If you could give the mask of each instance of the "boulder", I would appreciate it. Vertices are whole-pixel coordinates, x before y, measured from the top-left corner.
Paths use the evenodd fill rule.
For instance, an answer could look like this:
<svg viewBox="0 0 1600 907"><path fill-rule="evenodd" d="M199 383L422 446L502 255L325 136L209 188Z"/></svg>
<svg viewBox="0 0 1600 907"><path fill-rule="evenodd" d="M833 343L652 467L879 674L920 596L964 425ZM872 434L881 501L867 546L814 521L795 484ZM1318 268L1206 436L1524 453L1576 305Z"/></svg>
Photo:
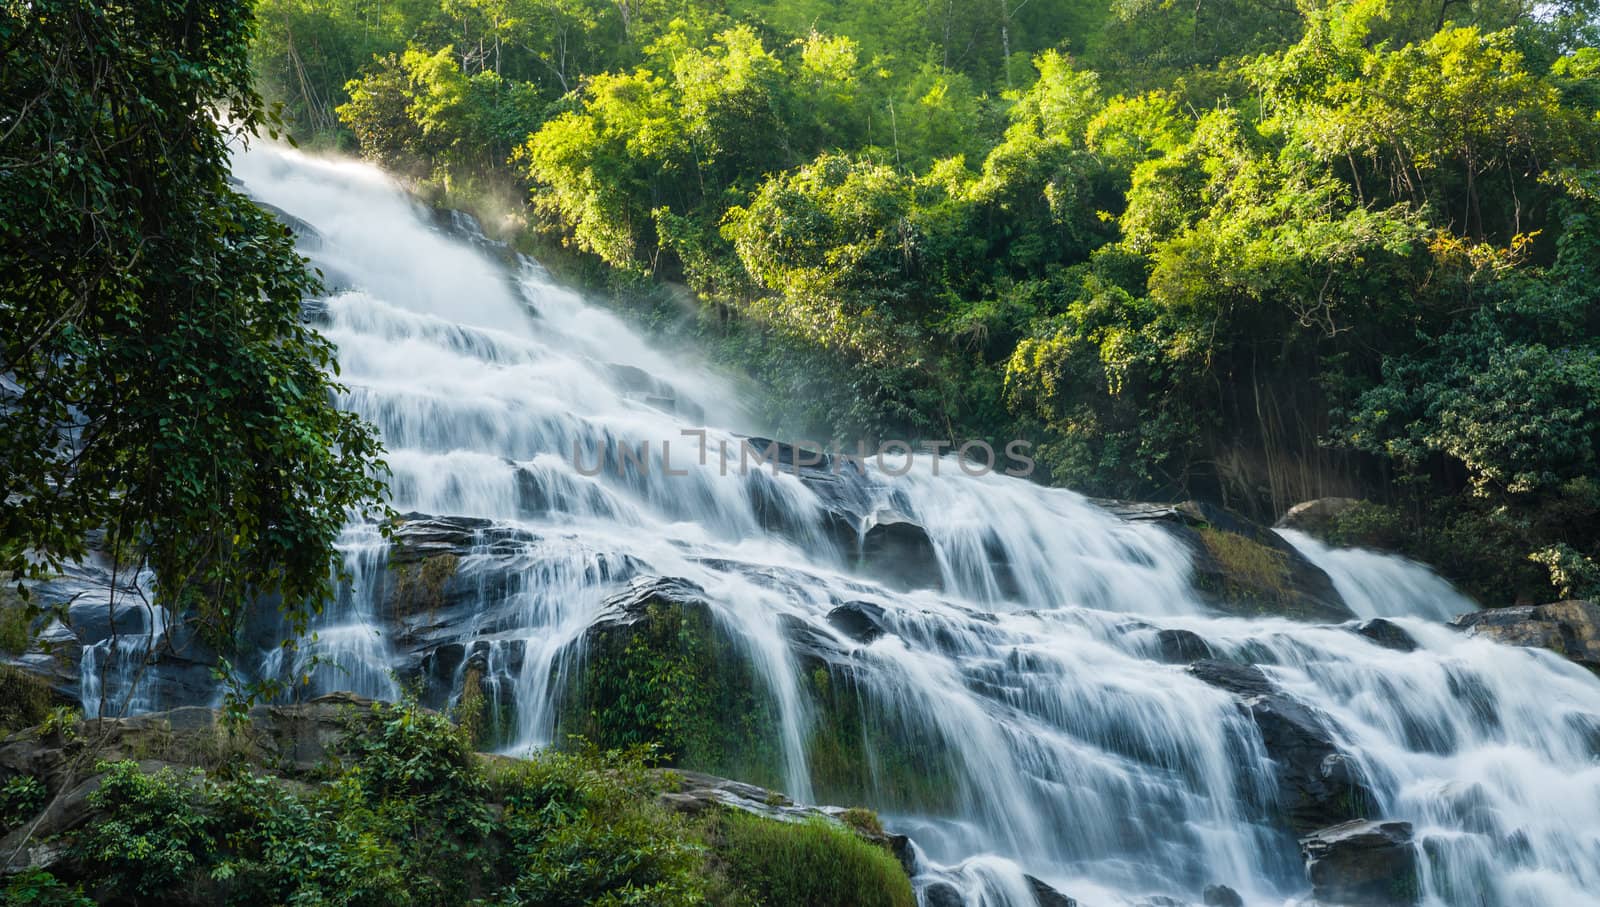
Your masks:
<svg viewBox="0 0 1600 907"><path fill-rule="evenodd" d="M1190 675L1235 695L1243 712L1255 722L1269 757L1278 791L1278 805L1289 828L1301 834L1336 823L1361 817L1366 805L1375 799L1352 760L1334 744L1327 721L1320 713L1283 692L1256 666L1202 659L1188 667Z"/></svg>
<svg viewBox="0 0 1600 907"><path fill-rule="evenodd" d="M1411 652L1416 650L1417 644L1410 634L1393 622L1383 618L1374 618L1362 622L1351 627L1353 632L1368 639L1378 646L1401 652Z"/></svg>
<svg viewBox="0 0 1600 907"><path fill-rule="evenodd" d="M1213 884L1205 887L1202 893L1202 903L1207 907L1244 907L1243 899L1235 890L1228 886L1219 884Z"/></svg>
<svg viewBox="0 0 1600 907"><path fill-rule="evenodd" d="M1419 894L1418 861L1412 838L1412 826L1408 822L1355 820L1320 830L1301 838L1301 848L1317 902L1355 907L1393 907L1416 903Z"/></svg>
<svg viewBox="0 0 1600 907"><path fill-rule="evenodd" d="M1275 524L1276 528L1294 529L1316 537L1323 537L1338 518L1363 503L1357 499L1342 497L1324 497L1300 503L1290 508Z"/></svg>
<svg viewBox="0 0 1600 907"><path fill-rule="evenodd" d="M1029 886L1039 907L1077 907L1077 902L1036 877L1029 875L1025 875L1025 879Z"/></svg>
<svg viewBox="0 0 1600 907"><path fill-rule="evenodd" d="M1193 500L1169 506L1097 500L1098 505L1127 520L1156 522L1183 541L1194 554L1194 587L1211 606L1224 613L1247 617L1278 616L1323 623L1345 622L1355 618L1326 573L1276 533L1241 516L1211 504Z"/></svg>
<svg viewBox="0 0 1600 907"><path fill-rule="evenodd" d="M1188 664L1205 659L1213 659L1216 654L1204 639L1192 631L1180 629L1162 629L1156 633L1156 642L1161 660L1170 664Z"/></svg>
<svg viewBox="0 0 1600 907"><path fill-rule="evenodd" d="M885 611L882 606L866 601L848 601L828 612L827 621L847 637L864 644L870 643L886 634Z"/></svg>
<svg viewBox="0 0 1600 907"><path fill-rule="evenodd" d="M859 566L864 571L891 585L904 590L919 589L941 590L943 586L942 573L933 543L926 529L897 510L880 509L873 513L860 537Z"/></svg>
<svg viewBox="0 0 1600 907"><path fill-rule="evenodd" d="M925 907L966 907L965 899L959 890L953 885L944 881L935 881L926 885L922 890L920 903Z"/></svg>
<svg viewBox="0 0 1600 907"><path fill-rule="evenodd" d="M1505 644L1549 649L1593 671L1600 672L1600 603L1583 600L1571 600L1545 605L1488 609L1461 615L1451 621L1452 625L1466 631L1469 636L1488 638Z"/></svg>

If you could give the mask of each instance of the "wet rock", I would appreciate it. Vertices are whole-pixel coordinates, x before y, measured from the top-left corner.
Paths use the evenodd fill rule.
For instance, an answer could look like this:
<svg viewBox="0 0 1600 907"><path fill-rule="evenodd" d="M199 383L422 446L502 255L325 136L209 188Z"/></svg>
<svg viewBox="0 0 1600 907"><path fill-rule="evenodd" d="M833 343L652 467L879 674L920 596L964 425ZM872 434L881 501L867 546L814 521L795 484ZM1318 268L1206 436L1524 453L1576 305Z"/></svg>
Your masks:
<svg viewBox="0 0 1600 907"><path fill-rule="evenodd" d="M1364 637L1382 647L1401 652L1411 652L1416 650L1417 644L1410 634L1393 622L1383 618L1373 618L1355 625L1352 629L1356 634Z"/></svg>
<svg viewBox="0 0 1600 907"><path fill-rule="evenodd" d="M864 570L888 583L903 589L943 589L942 574L933 543L925 528L897 511L881 510L874 514L861 538L860 563Z"/></svg>
<svg viewBox="0 0 1600 907"><path fill-rule="evenodd" d="M1258 666L1210 659L1204 659L1191 664L1187 672L1206 683L1228 691L1242 698L1274 694L1276 688Z"/></svg>
<svg viewBox="0 0 1600 907"><path fill-rule="evenodd" d="M1233 889L1227 885L1213 884L1205 887L1202 893L1202 903L1207 907L1243 907L1244 903L1242 897Z"/></svg>
<svg viewBox="0 0 1600 907"><path fill-rule="evenodd" d="M1025 879L1029 886L1039 907L1076 907L1077 902L1036 877L1026 874Z"/></svg>
<svg viewBox="0 0 1600 907"><path fill-rule="evenodd" d="M412 512L402 515L392 527L391 545L387 555L390 566L413 563L443 554L460 557L469 554L479 542L479 533L491 528L493 524L491 520L470 517L436 516Z"/></svg>
<svg viewBox="0 0 1600 907"><path fill-rule="evenodd" d="M1358 499L1342 497L1324 497L1300 503L1290 508L1275 524L1276 528L1281 528L1297 530L1316 537L1323 537L1338 518L1363 503Z"/></svg>
<svg viewBox="0 0 1600 907"><path fill-rule="evenodd" d="M940 881L934 881L922 889L921 904L925 907L966 907L965 900L959 890L948 882Z"/></svg>
<svg viewBox="0 0 1600 907"><path fill-rule="evenodd" d="M1283 692L1257 667L1204 659L1188 667L1189 673L1205 682L1235 694L1243 711L1255 722L1270 758L1278 791L1278 804L1289 827L1301 834L1339 822L1362 817L1366 805L1373 802L1373 795L1352 761L1333 742L1328 723L1320 713Z"/></svg>
<svg viewBox="0 0 1600 907"><path fill-rule="evenodd" d="M1319 902L1356 907L1416 904L1419 891L1417 859L1410 823L1357 820L1322 829L1302 838L1301 845L1314 895Z"/></svg>
<svg viewBox="0 0 1600 907"><path fill-rule="evenodd" d="M1097 501L1100 506L1127 520L1157 522L1189 546L1194 555L1194 581L1197 592L1216 610L1240 616L1279 616L1316 622L1335 623L1355 619L1327 574L1276 533L1237 514L1204 502L1189 501L1174 505Z"/></svg>
<svg viewBox="0 0 1600 907"><path fill-rule="evenodd" d="M1200 660L1214 658L1215 653L1204 639L1192 631L1180 629L1164 629L1157 632L1156 640L1161 660L1171 664L1187 664Z"/></svg>
<svg viewBox="0 0 1600 907"><path fill-rule="evenodd" d="M1590 670L1600 672L1600 603L1583 600L1571 600L1545 605L1487 609L1458 616L1451 621L1452 625L1466 631L1470 636L1488 638L1505 644L1549 649Z"/></svg>
<svg viewBox="0 0 1600 907"><path fill-rule="evenodd" d="M847 637L864 644L869 643L885 635L885 611L882 606L866 601L849 601L835 608L827 614L827 621Z"/></svg>

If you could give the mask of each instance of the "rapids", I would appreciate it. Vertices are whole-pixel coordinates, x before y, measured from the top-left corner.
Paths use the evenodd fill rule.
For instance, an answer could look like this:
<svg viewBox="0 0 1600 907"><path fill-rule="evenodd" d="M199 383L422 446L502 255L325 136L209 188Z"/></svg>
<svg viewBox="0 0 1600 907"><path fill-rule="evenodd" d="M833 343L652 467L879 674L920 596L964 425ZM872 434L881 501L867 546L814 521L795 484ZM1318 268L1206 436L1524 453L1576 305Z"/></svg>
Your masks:
<svg viewBox="0 0 1600 907"><path fill-rule="evenodd" d="M806 744L810 715L782 626L798 620L849 648L876 696L950 743L954 808L936 816L884 813L885 824L914 838L922 858L918 887L953 884L972 905L1031 905L1025 870L1089 905L1134 903L1161 894L1196 902L1205 884L1229 884L1250 904L1282 904L1310 897L1296 839L1265 817L1274 795L1261 734L1229 694L1156 657L1158 629L1193 630L1222 657L1258 664L1278 687L1321 712L1377 797L1374 816L1413 822L1422 854L1424 904L1567 905L1600 902L1600 679L1552 654L1474 641L1438 622L1473 606L1419 565L1292 538L1362 616L1387 616L1419 643L1412 653L1383 648L1343 627L1215 616L1192 591L1189 550L1157 526L1118 519L1079 495L997 475L968 477L947 457L936 477L926 456L904 477L867 465L881 502L929 529L944 590L897 591L861 575L822 538L822 502L799 478L719 465L715 444L755 430L731 386L683 356L652 348L621 320L559 285L532 260L509 268L471 241L445 231L376 169L263 146L235 155L235 172L249 194L312 225L303 248L328 279L324 333L338 345L344 406L377 424L387 444L395 510L478 517L530 531L514 554L486 548L463 559L466 575L492 558L514 557L522 581L491 593L517 616L458 630L491 646L487 688L512 711L509 752L549 743L557 732L550 704L576 656L572 646L619 583L613 564L697 582L761 671L779 711L786 792L801 802L813 796ZM351 525L344 539L352 580L294 666L269 653L260 669L285 675L321 657L312 685L393 698L392 647L372 617L387 545L371 526ZM885 606L888 633L865 646L846 639L823 618L839 602L866 597ZM656 468L586 475L573 455L650 441ZM701 463L685 430L705 428L713 454ZM773 507L796 532L768 532ZM661 442L671 442L673 476L658 463Z"/></svg>

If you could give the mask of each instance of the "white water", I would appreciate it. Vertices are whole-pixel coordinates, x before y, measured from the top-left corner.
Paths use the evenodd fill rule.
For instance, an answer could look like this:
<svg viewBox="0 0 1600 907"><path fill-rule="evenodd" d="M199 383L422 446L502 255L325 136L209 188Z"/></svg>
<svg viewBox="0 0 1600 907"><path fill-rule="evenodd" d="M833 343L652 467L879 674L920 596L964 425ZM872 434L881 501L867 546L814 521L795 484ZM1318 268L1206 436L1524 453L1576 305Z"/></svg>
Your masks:
<svg viewBox="0 0 1600 907"><path fill-rule="evenodd" d="M944 878L978 905L1029 905L1024 869L1092 906L1163 893L1198 902L1204 884L1227 883L1253 904L1283 904L1308 893L1295 841L1268 818L1273 785L1259 733L1227 694L1153 658L1158 628L1192 629L1224 656L1257 662L1283 688L1324 712L1379 794L1375 817L1413 821L1430 859L1423 880L1428 904L1600 904L1600 769L1592 740L1600 722L1600 680L1552 655L1472 641L1430 621L1468 607L1452 590L1412 564L1297 544L1325 567L1358 613L1391 617L1420 642L1419 652L1391 652L1343 628L1211 616L1190 590L1187 550L1156 526L1122 522L1074 494L1001 477L968 478L946 460L938 478L923 464L907 477L874 474L879 501L930 527L946 592L896 592L855 573L824 539L820 501L798 478L701 466L680 430L710 423L712 446L741 421L732 392L701 370L653 350L616 318L586 304L529 263L516 275L433 229L376 170L260 147L234 160L249 193L313 224L323 240L314 257L342 290L328 300L328 336L339 345L345 405L378 424L387 442L397 510L482 517L532 533L515 552L523 579L485 597L484 626L459 629L490 646L490 694L512 703L518 747L547 743L556 732L550 706L575 642L608 596L632 573L689 578L703 586L723 623L749 647L778 705L787 792L803 801L812 793L806 741L812 721L781 626L785 615L840 643L865 687L896 721L944 741L953 801L935 815L885 815L891 827L913 834L931 866L919 887ZM346 540L354 581L321 629L314 651L343 669L319 668L315 684L392 697L394 648L372 617L384 546L368 527L352 527ZM572 448L669 440L685 476L582 476L571 461ZM841 601L866 599L885 607L889 634L864 647L838 636L823 616ZM650 404L610 364L640 367L700 420L681 418ZM483 548L460 564L467 577L509 556ZM772 507L793 532L770 533ZM861 766L870 789L879 766Z"/></svg>

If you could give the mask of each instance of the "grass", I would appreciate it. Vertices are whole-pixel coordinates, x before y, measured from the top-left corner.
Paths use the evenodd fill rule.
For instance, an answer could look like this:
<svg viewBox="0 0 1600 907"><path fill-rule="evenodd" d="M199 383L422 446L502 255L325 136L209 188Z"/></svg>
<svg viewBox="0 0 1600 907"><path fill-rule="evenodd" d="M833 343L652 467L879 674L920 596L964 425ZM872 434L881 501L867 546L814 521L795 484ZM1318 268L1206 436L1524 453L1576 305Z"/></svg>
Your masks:
<svg viewBox="0 0 1600 907"><path fill-rule="evenodd" d="M715 856L729 880L756 903L770 907L915 907L915 898L909 881L898 861L884 848L867 842L842 826L821 819L793 824L735 811L725 811L718 818L713 832Z"/></svg>

